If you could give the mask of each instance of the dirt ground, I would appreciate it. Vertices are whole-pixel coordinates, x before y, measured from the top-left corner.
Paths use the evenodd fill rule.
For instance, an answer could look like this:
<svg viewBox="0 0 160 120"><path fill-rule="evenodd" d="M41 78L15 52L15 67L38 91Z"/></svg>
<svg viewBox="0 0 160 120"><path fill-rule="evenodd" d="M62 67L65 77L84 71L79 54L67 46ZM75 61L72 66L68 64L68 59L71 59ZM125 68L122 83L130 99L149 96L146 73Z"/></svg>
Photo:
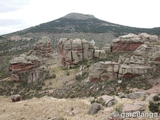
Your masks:
<svg viewBox="0 0 160 120"><path fill-rule="evenodd" d="M0 120L49 120L50 117L52 119L58 117L63 117L67 119L68 120L106 120L111 114L114 110L115 107L121 104L128 103L133 103L139 101L137 100L132 100L125 98L121 99L117 97L116 98L118 101L119 102L115 105L111 107L107 107L102 110L100 110L97 114L91 115L87 114L88 111L90 106L89 98L77 99L79 98L71 99L58 99L51 97L45 96L41 98L34 98L29 100L25 100L18 102L14 102L16 103L11 102L10 97L6 97L2 96L0 98ZM151 120L147 118L135 118L134 120L140 119L144 120ZM131 118L127 118L124 120L132 120ZM146 106L149 103L145 101ZM160 118L155 118L155 120L159 120ZM147 109L146 113L148 111Z"/></svg>

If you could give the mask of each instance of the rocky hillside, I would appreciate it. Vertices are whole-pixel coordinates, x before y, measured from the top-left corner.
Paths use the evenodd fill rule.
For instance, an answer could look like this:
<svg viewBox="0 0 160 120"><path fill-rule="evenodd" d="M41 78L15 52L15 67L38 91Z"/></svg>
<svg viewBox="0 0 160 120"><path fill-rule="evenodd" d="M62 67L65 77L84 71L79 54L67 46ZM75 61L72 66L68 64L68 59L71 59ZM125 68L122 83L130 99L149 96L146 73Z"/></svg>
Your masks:
<svg viewBox="0 0 160 120"><path fill-rule="evenodd" d="M95 45L101 48L106 42L110 42L115 38L125 34L132 33L137 34L146 32L144 33L154 34L159 36L160 34L160 30L159 28L147 29L141 28L137 28L126 26L116 24L101 20L97 18L92 15L88 15L77 13L70 13L70 14L52 21L35 26L19 31L9 34L0 36L0 55L11 55L19 53L23 53L23 52L28 50L32 47L33 43L37 42L37 40L44 36L49 36L54 44L53 45L52 43L53 47L57 48L57 43L59 40L59 38L78 38L82 39L84 38L88 40L95 40L97 45Z"/></svg>
<svg viewBox="0 0 160 120"><path fill-rule="evenodd" d="M88 15L77 13L70 13L65 16L50 22L44 23L34 27L29 28L23 31L19 32L19 34L34 33L40 32L55 33L72 33L76 32L91 33L106 33L111 32L115 35L117 36L128 33L139 33L144 32L156 34L156 33L158 29L151 29L137 28L126 26L116 24L101 20L97 18L92 15Z"/></svg>

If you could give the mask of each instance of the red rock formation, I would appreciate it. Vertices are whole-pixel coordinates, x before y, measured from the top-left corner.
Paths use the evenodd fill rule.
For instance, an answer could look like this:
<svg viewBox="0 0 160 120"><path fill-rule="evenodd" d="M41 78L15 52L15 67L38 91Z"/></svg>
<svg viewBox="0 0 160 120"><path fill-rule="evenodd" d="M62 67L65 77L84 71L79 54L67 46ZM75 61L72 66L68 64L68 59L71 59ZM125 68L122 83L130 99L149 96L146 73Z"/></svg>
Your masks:
<svg viewBox="0 0 160 120"><path fill-rule="evenodd" d="M34 46L32 54L29 56L23 54L18 57L13 58L10 62L9 66L9 70L11 75L11 80L16 81L23 81L27 83L29 83L39 81L45 78L45 75L47 75L47 74L43 74L47 72L47 71L41 67L41 62L38 57L43 58L41 57L45 57L49 58L52 57L52 53L51 40L47 37L43 37L42 39L37 42Z"/></svg>
<svg viewBox="0 0 160 120"><path fill-rule="evenodd" d="M120 51L133 51L135 50L144 43L147 42L154 42L158 41L158 37L155 35L150 35L146 33L142 33L138 35L132 34L124 35L119 37L119 38L114 39L112 42L111 51L115 52Z"/></svg>
<svg viewBox="0 0 160 120"><path fill-rule="evenodd" d="M61 55L61 62L64 67L68 67L69 69L70 65L74 64L78 64L78 63L87 59L89 59L93 58L93 53L94 47L90 42L83 39L82 40L80 39L72 39L62 38L61 40L60 38L58 45L58 49Z"/></svg>
<svg viewBox="0 0 160 120"><path fill-rule="evenodd" d="M20 75L23 71L23 73L28 71L32 71L34 69L38 67L40 67L40 61L37 57L33 56L25 56L24 54L19 57L16 57L11 60L10 62L9 69L11 76L11 80L16 81L20 81Z"/></svg>
<svg viewBox="0 0 160 120"><path fill-rule="evenodd" d="M132 51L139 47L139 46L143 44L144 43L138 42L140 43L128 42L121 42L119 41L115 43L114 44L112 48L113 53L114 52L119 51Z"/></svg>
<svg viewBox="0 0 160 120"><path fill-rule="evenodd" d="M53 49L52 51L51 41L49 37L43 37L42 39L37 42L34 46L33 50L36 56L37 55L43 57L45 57L50 58L52 55Z"/></svg>

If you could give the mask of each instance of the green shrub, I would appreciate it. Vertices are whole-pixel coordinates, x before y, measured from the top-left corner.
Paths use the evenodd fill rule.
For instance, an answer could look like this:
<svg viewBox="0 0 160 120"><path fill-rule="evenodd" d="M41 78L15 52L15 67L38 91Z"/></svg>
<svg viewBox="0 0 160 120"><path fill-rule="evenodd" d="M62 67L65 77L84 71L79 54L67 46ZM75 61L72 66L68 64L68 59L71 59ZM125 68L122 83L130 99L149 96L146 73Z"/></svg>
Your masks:
<svg viewBox="0 0 160 120"><path fill-rule="evenodd" d="M55 78L56 78L56 74L52 74L50 77L50 79Z"/></svg>
<svg viewBox="0 0 160 120"><path fill-rule="evenodd" d="M160 103L149 102L149 110L154 113L155 112L160 112L160 106L159 108L160 104Z"/></svg>
<svg viewBox="0 0 160 120"><path fill-rule="evenodd" d="M68 71L66 71L66 75L69 76L70 74L70 72Z"/></svg>
<svg viewBox="0 0 160 120"><path fill-rule="evenodd" d="M113 109L119 113L122 113L123 105L121 104L117 106Z"/></svg>
<svg viewBox="0 0 160 120"><path fill-rule="evenodd" d="M160 97L156 95L153 97L154 102L155 101L159 101L160 99Z"/></svg>
<svg viewBox="0 0 160 120"><path fill-rule="evenodd" d="M38 87L37 85L36 91L38 91L42 90L42 86L40 84Z"/></svg>

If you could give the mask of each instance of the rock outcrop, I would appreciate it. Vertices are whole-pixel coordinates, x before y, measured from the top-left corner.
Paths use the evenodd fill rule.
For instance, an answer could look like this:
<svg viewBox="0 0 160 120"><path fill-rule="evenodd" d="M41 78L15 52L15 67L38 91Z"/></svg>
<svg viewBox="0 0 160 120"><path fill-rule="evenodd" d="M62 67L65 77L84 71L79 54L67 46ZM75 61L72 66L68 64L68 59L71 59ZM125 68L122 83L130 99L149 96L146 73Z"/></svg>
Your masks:
<svg viewBox="0 0 160 120"><path fill-rule="evenodd" d="M103 62L104 61L99 61L101 62L98 62L92 65L89 69L89 80L92 82L100 80L109 80L117 77L118 73L118 69L119 67L118 63L109 61Z"/></svg>
<svg viewBox="0 0 160 120"><path fill-rule="evenodd" d="M31 55L22 54L18 57L14 57L9 63L9 71L11 75L11 80L14 81L22 81L28 83L36 82L39 81L43 81L48 74L48 71L47 71L45 66L42 66L42 58L51 58L52 56L52 50L53 52L51 45L51 39L50 41L49 37L44 37L40 40L34 45L33 52L29 53ZM43 62L44 64L44 61Z"/></svg>
<svg viewBox="0 0 160 120"><path fill-rule="evenodd" d="M73 64L77 63L81 61L84 61L85 59L89 59L93 58L93 54L94 46L89 42L84 39L80 40L82 39L72 39L62 38L61 40L60 38L58 45L58 49L61 55L61 62L64 67L70 67L71 64Z"/></svg>
<svg viewBox="0 0 160 120"><path fill-rule="evenodd" d="M88 41L84 39L73 39L61 38L59 41L58 45L58 49L61 55L61 62L64 67L70 68L70 65L75 64L77 64L82 61L94 58L104 58L106 57L106 53L105 50L100 50L96 49L96 48L92 42L93 41Z"/></svg>
<svg viewBox="0 0 160 120"><path fill-rule="evenodd" d="M139 47L141 45L146 42L154 42L158 41L158 36L154 35L150 35L146 33L142 33L138 35L130 33L131 34L121 36L117 38L112 41L111 51L115 52L124 51L132 51Z"/></svg>
<svg viewBox="0 0 160 120"><path fill-rule="evenodd" d="M28 83L36 82L36 81L44 79L45 76L44 76L43 72L45 72L45 69L42 67L41 66L39 58L35 56L31 55L32 56L27 56L24 54L23 54L18 57L12 58L14 59L10 60L10 61L9 65L10 63L9 69L11 76L11 80L16 81L22 81Z"/></svg>
<svg viewBox="0 0 160 120"><path fill-rule="evenodd" d="M146 44L143 44L136 49L133 54L130 58L128 58L124 56L120 56L119 59L120 68L119 69L119 77L122 78L120 77L126 78L140 75L144 75L147 74L148 70L151 69L152 69L151 63L156 64L160 64L160 53L159 55L160 50L160 46L156 45L152 45L148 43L144 43Z"/></svg>
<svg viewBox="0 0 160 120"><path fill-rule="evenodd" d="M159 64L160 64L160 45L158 45L150 44L149 42L145 42L145 43L139 46L133 53L131 57L127 57L127 54L126 54L119 56L119 58L118 63L109 61L98 62L92 65L89 70L89 79L90 81L107 80L115 78L129 78L137 76L143 76L147 74L149 70L154 68L154 65Z"/></svg>
<svg viewBox="0 0 160 120"><path fill-rule="evenodd" d="M36 56L50 58L52 57L52 54L53 50L51 45L51 41L49 37L45 36L46 37L41 37L43 38L36 43L35 44L33 50L33 51Z"/></svg>

